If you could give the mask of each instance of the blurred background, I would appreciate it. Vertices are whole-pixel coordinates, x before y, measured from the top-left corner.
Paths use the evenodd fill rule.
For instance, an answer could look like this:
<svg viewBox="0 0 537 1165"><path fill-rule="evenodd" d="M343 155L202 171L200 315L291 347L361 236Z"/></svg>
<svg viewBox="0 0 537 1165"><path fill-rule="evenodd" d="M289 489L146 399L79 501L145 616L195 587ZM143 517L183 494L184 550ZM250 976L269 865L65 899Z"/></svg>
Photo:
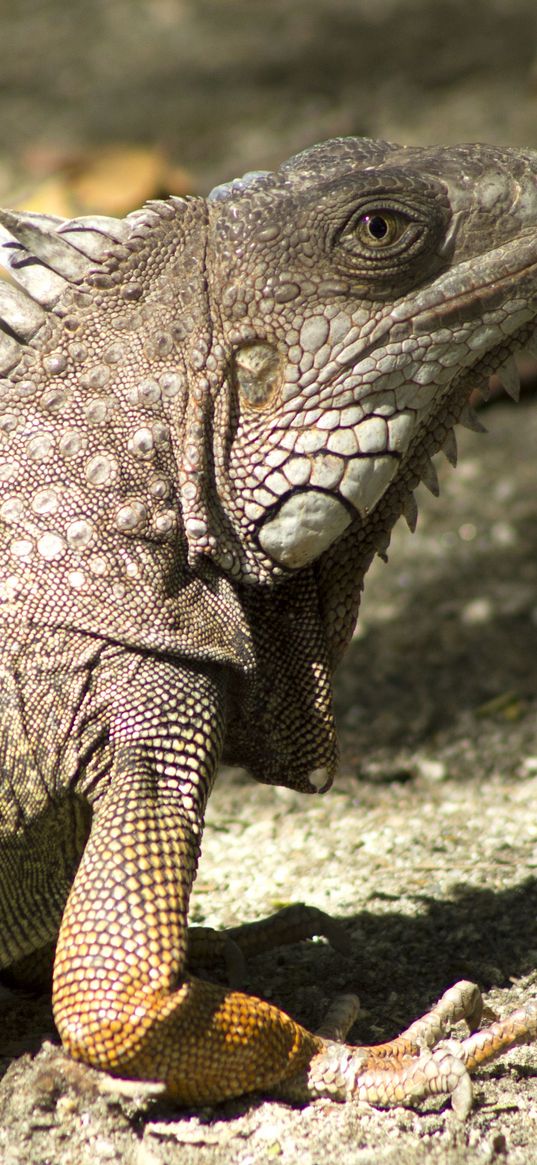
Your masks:
<svg viewBox="0 0 537 1165"><path fill-rule="evenodd" d="M206 192L213 184L253 168L271 168L288 155L326 137L350 134L377 136L413 143L477 140L537 146L537 0L0 0L0 201L66 215L91 212L124 213L148 198L169 193Z"/></svg>

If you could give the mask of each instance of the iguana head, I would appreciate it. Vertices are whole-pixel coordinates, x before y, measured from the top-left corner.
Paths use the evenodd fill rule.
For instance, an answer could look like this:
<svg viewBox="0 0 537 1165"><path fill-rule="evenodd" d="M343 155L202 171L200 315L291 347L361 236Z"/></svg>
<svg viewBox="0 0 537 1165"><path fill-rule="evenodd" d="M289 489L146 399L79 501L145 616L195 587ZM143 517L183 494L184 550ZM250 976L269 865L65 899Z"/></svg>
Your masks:
<svg viewBox="0 0 537 1165"><path fill-rule="evenodd" d="M210 293L229 364L216 407L222 422L215 426L215 479L219 501L239 538L243 568L253 575L276 569L297 570L316 560L352 525L363 534L395 478L399 495L412 522L412 489L421 477L436 489L430 455L442 445L454 457L453 426L472 388L484 384L496 369L511 391L517 391L512 352L534 339L537 308L537 153L494 150L483 146L421 149L348 139L325 143L290 160L275 174L250 176L215 190L209 200Z"/></svg>

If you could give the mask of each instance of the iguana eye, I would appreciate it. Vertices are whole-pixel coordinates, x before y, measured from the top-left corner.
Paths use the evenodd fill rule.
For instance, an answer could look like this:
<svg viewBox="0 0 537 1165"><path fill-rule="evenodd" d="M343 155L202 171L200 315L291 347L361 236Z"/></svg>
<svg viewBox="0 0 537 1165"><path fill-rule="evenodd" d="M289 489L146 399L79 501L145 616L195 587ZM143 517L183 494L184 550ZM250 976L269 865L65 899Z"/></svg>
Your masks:
<svg viewBox="0 0 537 1165"><path fill-rule="evenodd" d="M434 262L434 247L439 237L443 224L433 211L427 219L428 207L422 206L418 199L397 202L394 195L387 194L385 203L377 196L364 197L342 227L334 231L331 241L334 246L334 258L338 265L351 270L354 276L366 279L363 289L366 294L386 295L396 286L400 291L415 278L424 278L423 256L428 253ZM421 256L422 265L417 270L416 261Z"/></svg>
<svg viewBox="0 0 537 1165"><path fill-rule="evenodd" d="M372 247L376 249L389 246L399 239L408 226L408 220L387 210L381 210L362 214L355 224L354 230L361 243L368 247Z"/></svg>

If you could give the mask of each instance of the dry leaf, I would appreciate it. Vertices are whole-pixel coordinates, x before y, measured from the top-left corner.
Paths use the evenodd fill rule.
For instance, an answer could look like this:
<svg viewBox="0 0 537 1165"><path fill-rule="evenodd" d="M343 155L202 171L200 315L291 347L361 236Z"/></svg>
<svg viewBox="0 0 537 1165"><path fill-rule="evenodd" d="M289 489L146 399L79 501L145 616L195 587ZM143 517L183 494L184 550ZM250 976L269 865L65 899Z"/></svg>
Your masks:
<svg viewBox="0 0 537 1165"><path fill-rule="evenodd" d="M159 150L140 146L114 145L103 149L89 157L85 166L70 181L71 193L79 214L98 213L121 216L156 195L161 188L161 177L165 166Z"/></svg>
<svg viewBox="0 0 537 1165"><path fill-rule="evenodd" d="M63 217L71 217L73 213L73 206L69 183L64 175L52 176L35 186L32 191L21 196L16 201L16 207L34 212L56 215Z"/></svg>

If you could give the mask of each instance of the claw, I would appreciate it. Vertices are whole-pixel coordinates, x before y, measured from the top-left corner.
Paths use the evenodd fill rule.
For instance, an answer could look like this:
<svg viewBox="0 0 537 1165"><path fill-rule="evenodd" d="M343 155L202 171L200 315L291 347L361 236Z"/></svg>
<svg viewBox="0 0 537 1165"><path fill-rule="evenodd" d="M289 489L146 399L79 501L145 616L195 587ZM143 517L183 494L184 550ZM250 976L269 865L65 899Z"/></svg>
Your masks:
<svg viewBox="0 0 537 1165"><path fill-rule="evenodd" d="M473 1102L473 1087L471 1079L467 1071L460 1077L450 1096L452 1109L459 1120L464 1121L470 1113Z"/></svg>
<svg viewBox="0 0 537 1165"><path fill-rule="evenodd" d="M351 994L339 996L332 1002L326 1013L322 1023L317 1030L315 1034L326 1040L342 1042L346 1037L360 1013L360 1002L358 996Z"/></svg>

